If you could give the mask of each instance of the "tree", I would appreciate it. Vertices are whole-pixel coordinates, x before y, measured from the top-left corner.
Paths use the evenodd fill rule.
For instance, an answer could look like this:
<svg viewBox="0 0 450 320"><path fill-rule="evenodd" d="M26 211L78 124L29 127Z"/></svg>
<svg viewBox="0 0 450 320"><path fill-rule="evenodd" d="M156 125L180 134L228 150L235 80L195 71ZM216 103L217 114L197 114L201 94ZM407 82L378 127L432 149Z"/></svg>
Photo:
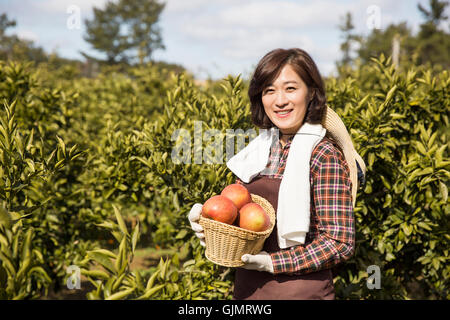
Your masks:
<svg viewBox="0 0 450 320"><path fill-rule="evenodd" d="M376 58L383 54L387 57L392 55L394 51L398 53L396 62L401 66L407 67L409 64L420 65L439 65L443 68L450 68L450 34L439 27L449 18L444 13L449 1L430 0L428 8L418 4L418 9L422 14L425 20L420 26L420 31L415 35L405 21L397 24L391 24L385 28L381 29L374 29L371 33L364 37L358 37L352 34L353 26L351 19L351 14L347 14L343 23L339 26L341 31L344 33L343 37L345 41L341 44L341 49L344 54L342 60L337 63L339 68L354 60L350 58L350 46L352 39L357 41L361 44L357 50L357 56L361 61L362 65L368 63L371 58ZM337 69L342 73L342 68Z"/></svg>
<svg viewBox="0 0 450 320"><path fill-rule="evenodd" d="M421 12L425 19L425 23L421 25L421 29L420 33L422 33L421 37L426 37L437 31L437 29L441 22L447 20L448 17L444 15L445 8L449 4L448 1L430 0L430 9L428 10L419 3L418 6L419 11Z"/></svg>
<svg viewBox="0 0 450 320"><path fill-rule="evenodd" d="M150 60L154 50L159 49L165 49L161 37L160 30L156 25L159 19L159 16L166 4L161 4L154 0L119 0L118 2L108 1L103 9L94 8L94 16L92 20L85 19L87 33L84 39L92 45L97 50L106 54L106 63L113 64L120 62L130 63L137 62L141 64Z"/></svg>
<svg viewBox="0 0 450 320"><path fill-rule="evenodd" d="M440 24L449 18L443 14L448 3L448 1L430 0L430 9L425 8L419 4L418 8L425 19L424 23L420 25L420 30L417 36L417 48L416 52L419 64L429 62L432 64L439 64L446 68L450 68L450 58L449 54L450 50L450 35L444 31L439 29Z"/></svg>
<svg viewBox="0 0 450 320"><path fill-rule="evenodd" d="M12 28L16 26L16 21L9 19L6 13L0 14L0 60L23 60L34 61L38 63L43 62L49 60L45 52L42 48L35 45L33 41L29 40L21 39L15 34L10 35L6 35L7 29Z"/></svg>
<svg viewBox="0 0 450 320"><path fill-rule="evenodd" d="M17 39L13 39L13 38L6 35L6 31L8 28L15 27L16 25L16 21L14 20L9 20L9 19L6 13L4 13L0 15L0 57L6 60L8 58L11 56L12 46L13 40L19 40Z"/></svg>
<svg viewBox="0 0 450 320"><path fill-rule="evenodd" d="M13 27L16 26L16 21L14 20L9 20L6 13L2 13L4 14L0 15L0 39L3 39L5 32L9 27Z"/></svg>
<svg viewBox="0 0 450 320"><path fill-rule="evenodd" d="M392 55L392 45L394 37L398 38L401 44L400 55L400 61L410 59L413 54L415 46L411 29L408 27L406 22L402 22L398 24L390 24L386 29L375 29L365 38L360 40L360 47L358 50L358 55L361 59L362 63L368 63L372 57L378 57L382 52L386 57Z"/></svg>
<svg viewBox="0 0 450 320"><path fill-rule="evenodd" d="M347 66L352 62L351 51L352 47L352 43L360 41L361 37L352 33L354 26L352 20L352 16L350 12L347 12L343 19L342 24L338 26L343 33L344 42L340 44L340 48L343 54L343 57L341 61L337 63L338 65Z"/></svg>

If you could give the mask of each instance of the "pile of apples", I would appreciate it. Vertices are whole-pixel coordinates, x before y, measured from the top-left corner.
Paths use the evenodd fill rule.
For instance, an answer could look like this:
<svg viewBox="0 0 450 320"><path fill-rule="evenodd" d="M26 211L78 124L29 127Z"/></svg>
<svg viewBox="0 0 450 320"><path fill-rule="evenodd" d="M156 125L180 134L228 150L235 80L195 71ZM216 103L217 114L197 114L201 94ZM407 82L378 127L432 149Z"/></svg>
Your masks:
<svg viewBox="0 0 450 320"><path fill-rule="evenodd" d="M258 204L253 202L250 193L245 186L238 184L231 184L224 188L220 195L217 195L210 198L204 203L202 210L202 214L204 217L232 225L234 225L244 229L259 232L266 230L270 227L270 218L266 211Z"/></svg>

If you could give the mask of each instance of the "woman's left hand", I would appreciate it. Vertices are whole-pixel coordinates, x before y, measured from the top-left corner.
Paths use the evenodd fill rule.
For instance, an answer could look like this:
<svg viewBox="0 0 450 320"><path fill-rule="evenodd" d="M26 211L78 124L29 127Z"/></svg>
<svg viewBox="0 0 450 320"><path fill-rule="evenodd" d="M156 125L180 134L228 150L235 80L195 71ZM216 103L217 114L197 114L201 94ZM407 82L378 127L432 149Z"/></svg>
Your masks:
<svg viewBox="0 0 450 320"><path fill-rule="evenodd" d="M245 254L241 257L241 260L246 264L241 267L243 268L251 270L264 271L271 273L275 272L274 271L271 255L264 251L259 252L261 253L255 255Z"/></svg>

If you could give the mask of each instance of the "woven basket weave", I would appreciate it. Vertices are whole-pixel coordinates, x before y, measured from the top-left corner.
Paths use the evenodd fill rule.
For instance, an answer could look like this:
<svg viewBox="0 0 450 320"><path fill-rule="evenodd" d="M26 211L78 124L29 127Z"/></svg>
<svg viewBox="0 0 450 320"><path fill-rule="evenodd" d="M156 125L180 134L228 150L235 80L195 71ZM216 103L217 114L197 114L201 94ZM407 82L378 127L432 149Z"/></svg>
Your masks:
<svg viewBox="0 0 450 320"><path fill-rule="evenodd" d="M242 254L257 254L262 250L264 243L271 233L275 224L275 210L269 201L257 195L251 193L252 201L260 205L269 215L271 224L270 229L260 232L256 232L248 230L235 226L220 222L201 216L199 223L204 229L206 249L205 254L207 259L218 265L229 267L238 267L245 264L241 261Z"/></svg>

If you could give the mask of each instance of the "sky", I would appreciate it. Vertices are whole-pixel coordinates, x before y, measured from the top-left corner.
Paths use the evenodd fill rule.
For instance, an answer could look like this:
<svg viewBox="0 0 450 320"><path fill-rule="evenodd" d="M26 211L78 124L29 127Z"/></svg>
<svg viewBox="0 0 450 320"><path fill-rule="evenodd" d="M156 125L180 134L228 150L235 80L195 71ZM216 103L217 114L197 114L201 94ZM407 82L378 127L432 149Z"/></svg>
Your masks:
<svg viewBox="0 0 450 320"><path fill-rule="evenodd" d="M249 77L260 59L267 53L276 48L302 48L310 54L324 76L335 74L335 62L341 58L340 45L343 36L338 27L347 11L352 13L356 33L367 36L373 28L383 29L392 23L406 22L415 34L424 20L417 8L418 2L427 8L429 0L318 0L314 1L294 0L158 0L166 3L158 23L166 49L154 51L153 59L182 65L198 79L222 79L228 75ZM83 60L80 50L97 57L104 57L93 49L83 38L85 34L84 20L93 18L93 7L102 8L108 0L0 0L0 14L6 12L9 18L17 21L17 26L9 31L25 39L32 40L48 52L55 52L63 57ZM447 16L450 14L448 5Z"/></svg>

